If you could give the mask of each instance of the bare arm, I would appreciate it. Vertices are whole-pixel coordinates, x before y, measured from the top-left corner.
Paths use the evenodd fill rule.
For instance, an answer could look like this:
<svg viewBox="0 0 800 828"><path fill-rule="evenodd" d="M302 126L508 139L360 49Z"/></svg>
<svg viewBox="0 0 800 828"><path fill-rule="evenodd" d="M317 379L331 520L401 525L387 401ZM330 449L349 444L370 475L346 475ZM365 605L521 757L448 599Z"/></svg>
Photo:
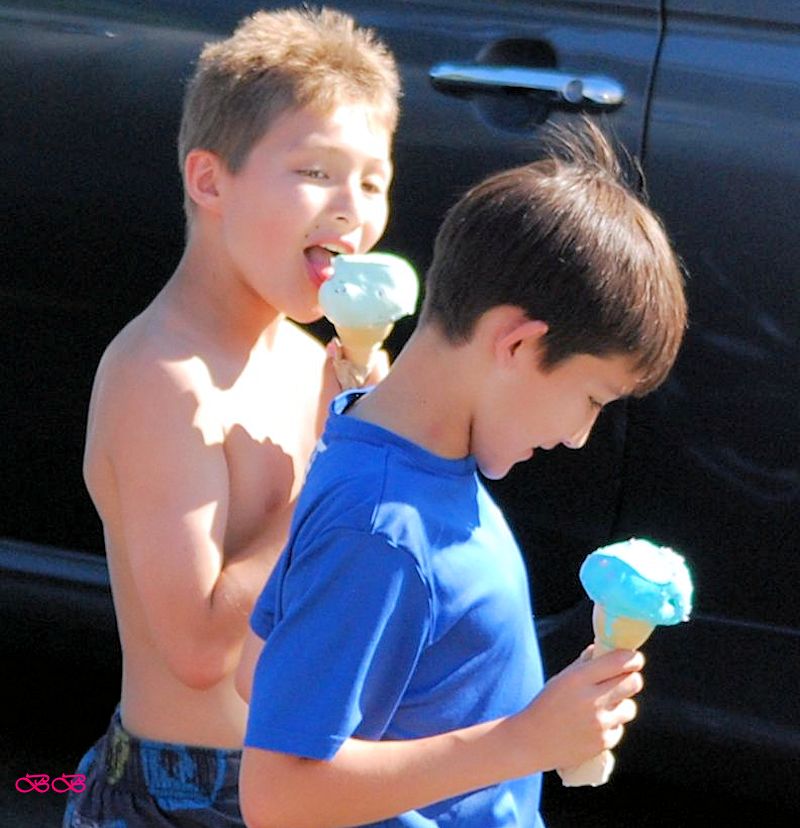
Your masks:
<svg viewBox="0 0 800 828"><path fill-rule="evenodd" d="M593 662L579 660L551 680L527 708L518 715L422 739L380 742L348 739L330 762L317 761L245 747L240 786L242 807L247 825L256 828L332 828L373 822L488 785L561 766L573 764L617 744L624 725L635 716L636 708L630 697L641 689L642 654L617 650Z"/></svg>
<svg viewBox="0 0 800 828"><path fill-rule="evenodd" d="M222 430L206 415L185 369L173 366L134 372L126 367L97 392L102 415L93 427L105 430L101 442L108 474L102 475L102 485L88 473L86 478L104 521L115 524L153 641L172 671L186 685L200 689L212 686L235 668L246 631L249 612L284 542L291 513L288 508L240 549L225 548L229 501L229 473Z"/></svg>

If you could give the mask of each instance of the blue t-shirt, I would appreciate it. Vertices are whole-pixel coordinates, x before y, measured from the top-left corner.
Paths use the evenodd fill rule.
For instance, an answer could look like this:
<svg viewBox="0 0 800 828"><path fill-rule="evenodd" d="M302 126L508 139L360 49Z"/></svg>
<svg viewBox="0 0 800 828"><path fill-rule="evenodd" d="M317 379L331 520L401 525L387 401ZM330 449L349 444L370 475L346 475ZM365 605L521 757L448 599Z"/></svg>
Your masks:
<svg viewBox="0 0 800 828"><path fill-rule="evenodd" d="M342 414L358 392L348 392L335 399L324 434L317 447L297 505L287 546L254 609L251 626L266 642L256 668L245 745L320 760L331 759L345 739L393 740L425 737L517 713L541 690L543 679L524 562L507 523L479 479L474 458L444 459L389 431ZM541 774L477 790L376 824L381 826L485 828L542 826L538 812Z"/></svg>

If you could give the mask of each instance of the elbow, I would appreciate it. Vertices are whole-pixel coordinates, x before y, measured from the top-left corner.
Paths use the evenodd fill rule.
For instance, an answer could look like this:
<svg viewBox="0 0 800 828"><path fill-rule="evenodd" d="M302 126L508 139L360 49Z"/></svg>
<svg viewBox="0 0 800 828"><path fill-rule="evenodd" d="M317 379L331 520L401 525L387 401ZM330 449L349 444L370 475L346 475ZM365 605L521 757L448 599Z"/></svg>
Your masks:
<svg viewBox="0 0 800 828"><path fill-rule="evenodd" d="M299 784L298 771L302 772L303 759L244 746L239 779L239 795L242 817L247 828L328 828L328 823L313 813L314 809L306 796L307 788Z"/></svg>
<svg viewBox="0 0 800 828"><path fill-rule="evenodd" d="M277 824L271 817L267 811L253 803L249 803L244 797L240 795L240 801L242 817L246 828L278 828Z"/></svg>
<svg viewBox="0 0 800 828"><path fill-rule="evenodd" d="M224 680L230 680L237 666L242 643L231 636L224 638L207 625L186 623L176 624L165 634L152 633L156 645L168 669L181 684L193 690L202 691L210 690ZM162 621L161 628L166 625Z"/></svg>
<svg viewBox="0 0 800 828"><path fill-rule="evenodd" d="M279 803L269 792L269 782L263 780L260 786L249 785L242 776L240 780L240 804L243 821L247 828L296 828L297 823L284 818L279 812Z"/></svg>
<svg viewBox="0 0 800 828"><path fill-rule="evenodd" d="M193 647L184 652L179 652L167 657L172 672L182 684L193 690L203 691L211 689L218 684L232 672L234 664L222 654L214 651L208 647Z"/></svg>
<svg viewBox="0 0 800 828"><path fill-rule="evenodd" d="M205 691L214 687L224 678L224 674L209 670L193 669L191 670L184 670L177 673L179 680L190 689L200 691Z"/></svg>
<svg viewBox="0 0 800 828"><path fill-rule="evenodd" d="M301 814L285 814L275 813L274 808L277 803L268 796L258 798L257 802L249 801L240 795L240 802L242 817L246 828L330 828L327 822L310 822Z"/></svg>
<svg viewBox="0 0 800 828"><path fill-rule="evenodd" d="M190 689L200 691L206 691L211 689L217 685L228 675L223 671L216 670L202 667L202 665L195 665L191 668L187 668L177 672L178 679Z"/></svg>

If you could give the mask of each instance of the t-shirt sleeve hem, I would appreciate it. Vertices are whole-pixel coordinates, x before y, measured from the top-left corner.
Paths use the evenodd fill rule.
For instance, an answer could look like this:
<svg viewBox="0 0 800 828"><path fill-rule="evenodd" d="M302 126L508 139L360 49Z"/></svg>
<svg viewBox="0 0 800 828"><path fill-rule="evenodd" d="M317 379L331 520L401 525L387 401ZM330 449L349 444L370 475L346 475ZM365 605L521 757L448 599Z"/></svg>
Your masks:
<svg viewBox="0 0 800 828"><path fill-rule="evenodd" d="M345 737L332 735L326 737L314 736L304 733L262 726L257 735L248 731L244 741L245 747L271 751L311 759L326 761L332 760L345 741Z"/></svg>

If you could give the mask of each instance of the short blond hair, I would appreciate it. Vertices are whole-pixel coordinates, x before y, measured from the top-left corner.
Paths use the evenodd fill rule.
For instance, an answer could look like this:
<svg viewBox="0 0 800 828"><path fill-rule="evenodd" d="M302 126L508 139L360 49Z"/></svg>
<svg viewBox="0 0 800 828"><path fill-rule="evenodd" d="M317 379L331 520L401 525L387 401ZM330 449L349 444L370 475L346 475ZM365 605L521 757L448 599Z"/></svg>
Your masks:
<svg viewBox="0 0 800 828"><path fill-rule="evenodd" d="M342 103L367 103L381 123L392 135L397 125L401 81L393 55L372 30L358 26L352 17L336 10L302 8L256 13L242 20L229 38L204 45L195 72L187 86L178 141L179 162L182 174L188 153L197 147L215 152L234 174L244 165L250 151L280 115L291 109L311 107L326 114ZM188 218L191 214L192 202L186 194L183 202Z"/></svg>

